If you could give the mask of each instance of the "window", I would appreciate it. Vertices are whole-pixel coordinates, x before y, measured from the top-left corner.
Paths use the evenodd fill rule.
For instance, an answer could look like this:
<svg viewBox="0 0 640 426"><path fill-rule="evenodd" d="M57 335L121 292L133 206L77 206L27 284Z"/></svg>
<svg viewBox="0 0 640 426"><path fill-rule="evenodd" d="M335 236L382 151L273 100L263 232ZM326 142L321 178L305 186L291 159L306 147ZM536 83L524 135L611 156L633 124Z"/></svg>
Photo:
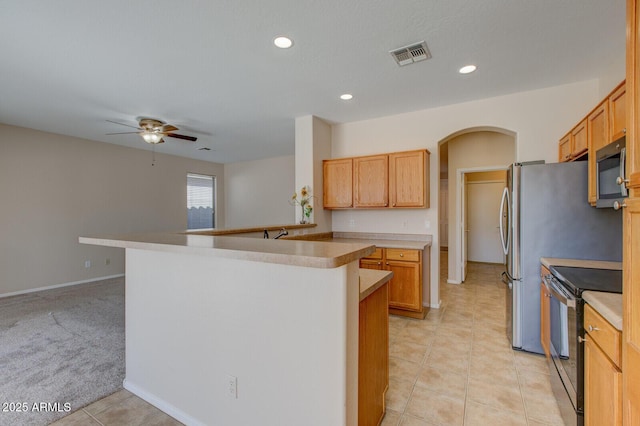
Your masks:
<svg viewBox="0 0 640 426"><path fill-rule="evenodd" d="M188 173L187 178L187 228L192 229L215 228L215 177L213 176L194 174Z"/></svg>

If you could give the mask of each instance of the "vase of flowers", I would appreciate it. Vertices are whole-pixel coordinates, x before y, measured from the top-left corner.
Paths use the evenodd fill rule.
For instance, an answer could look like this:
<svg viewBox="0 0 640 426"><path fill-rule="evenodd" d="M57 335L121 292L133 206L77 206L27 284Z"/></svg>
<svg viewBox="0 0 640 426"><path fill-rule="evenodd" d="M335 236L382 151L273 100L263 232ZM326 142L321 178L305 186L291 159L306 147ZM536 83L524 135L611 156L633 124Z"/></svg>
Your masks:
<svg viewBox="0 0 640 426"><path fill-rule="evenodd" d="M310 217L312 213L313 209L311 203L312 195L309 186L303 186L300 191L298 196L298 192L294 192L290 202L293 205L297 205L301 207L301 218L300 223L303 224L310 223Z"/></svg>

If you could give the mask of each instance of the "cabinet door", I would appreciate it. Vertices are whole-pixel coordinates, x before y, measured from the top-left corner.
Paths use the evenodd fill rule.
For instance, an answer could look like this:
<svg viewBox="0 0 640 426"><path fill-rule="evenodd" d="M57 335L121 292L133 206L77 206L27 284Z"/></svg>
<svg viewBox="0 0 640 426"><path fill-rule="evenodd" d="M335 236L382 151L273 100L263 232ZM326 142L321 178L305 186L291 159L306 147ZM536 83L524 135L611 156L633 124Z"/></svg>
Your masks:
<svg viewBox="0 0 640 426"><path fill-rule="evenodd" d="M360 302L359 317L359 362L358 367L359 371L358 378L358 425L362 426L379 425L385 413L385 392L389 383L389 351L388 296L388 283L384 285Z"/></svg>
<svg viewBox="0 0 640 426"><path fill-rule="evenodd" d="M389 306L394 308L405 309L416 311L420 311L422 307L422 287L421 264L414 262L392 261L386 261L386 269L392 271L394 275L390 282L389 297Z"/></svg>
<svg viewBox="0 0 640 426"><path fill-rule="evenodd" d="M572 147L571 154L572 158L576 158L586 152L588 148L587 131L587 120L585 119L573 129L571 133L572 139Z"/></svg>
<svg viewBox="0 0 640 426"><path fill-rule="evenodd" d="M354 207L359 207L363 208L372 207L388 207L388 155L378 155L377 156L359 157L353 159L354 179Z"/></svg>
<svg viewBox="0 0 640 426"><path fill-rule="evenodd" d="M382 261L383 260L367 259L360 259L360 268L367 269L379 270L383 270L384 269L384 265Z"/></svg>
<svg viewBox="0 0 640 426"><path fill-rule="evenodd" d="M622 374L595 343L589 334L587 334L584 350L584 412L585 426L595 426L618 425L622 424Z"/></svg>
<svg viewBox="0 0 640 426"><path fill-rule="evenodd" d="M623 401L625 424L632 425L640 425L640 276L640 262L638 258L640 254L640 196L625 200L627 206L623 211L623 324L622 355L623 387Z"/></svg>
<svg viewBox="0 0 640 426"><path fill-rule="evenodd" d="M550 295L543 282L540 285L540 336L541 344L545 355L548 359L550 356Z"/></svg>
<svg viewBox="0 0 640 426"><path fill-rule="evenodd" d="M610 127L610 131L608 141L614 141L625 135L626 131L626 87L624 83L614 91L609 98Z"/></svg>
<svg viewBox="0 0 640 426"><path fill-rule="evenodd" d="M351 158L347 159L327 160L323 161L323 207L326 209L341 208L348 208L353 206L353 162Z"/></svg>
<svg viewBox="0 0 640 426"><path fill-rule="evenodd" d="M428 177L429 172L428 161L429 153L425 150L418 151L395 153L389 154L389 197L392 208L405 207L412 207L416 208L429 206L428 189Z"/></svg>
<svg viewBox="0 0 640 426"><path fill-rule="evenodd" d="M562 138L559 142L559 155L558 162L565 162L570 161L571 157L571 134L569 133Z"/></svg>
<svg viewBox="0 0 640 426"><path fill-rule="evenodd" d="M590 114L587 120L588 128L587 134L588 138L588 148L589 152L588 165L588 199L590 204L595 205L596 201L596 157L595 152L606 145L609 141L609 103L606 99Z"/></svg>

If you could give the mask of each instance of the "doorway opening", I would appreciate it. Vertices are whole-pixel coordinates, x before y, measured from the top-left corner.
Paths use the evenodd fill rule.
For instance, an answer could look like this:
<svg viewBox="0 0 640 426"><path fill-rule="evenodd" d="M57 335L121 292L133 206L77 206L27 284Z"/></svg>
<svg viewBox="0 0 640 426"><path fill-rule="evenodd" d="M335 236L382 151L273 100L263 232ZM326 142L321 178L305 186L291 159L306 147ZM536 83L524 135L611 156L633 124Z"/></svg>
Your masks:
<svg viewBox="0 0 640 426"><path fill-rule="evenodd" d="M476 222L484 223L479 230L487 235L481 235L473 240L474 247L492 244L482 239L491 234L488 223L491 216L491 209L499 208L499 202L493 207L491 186L496 187L501 177L484 174L475 175L474 173L504 172L516 159L516 134L509 130L491 127L477 127L459 131L442 140L439 145L440 174L439 193L440 206L439 211L439 231L441 276L440 283L460 284L466 279L466 267L469 243L467 224L472 223L477 227ZM470 201L474 204L474 209L464 208ZM498 214L496 212L494 221L497 227ZM472 194L468 194L468 189L473 185ZM497 228L494 234L499 237ZM501 246L498 242L496 250ZM477 255L473 251L472 258Z"/></svg>

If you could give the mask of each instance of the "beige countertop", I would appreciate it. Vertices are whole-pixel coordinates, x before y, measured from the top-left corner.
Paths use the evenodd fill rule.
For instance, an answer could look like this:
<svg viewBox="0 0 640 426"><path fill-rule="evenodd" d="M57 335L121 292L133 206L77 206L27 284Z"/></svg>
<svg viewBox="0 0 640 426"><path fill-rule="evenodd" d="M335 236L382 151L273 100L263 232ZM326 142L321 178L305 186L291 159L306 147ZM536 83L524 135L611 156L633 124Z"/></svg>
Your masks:
<svg viewBox="0 0 640 426"><path fill-rule="evenodd" d="M319 241L325 241L343 243L349 243L372 244L377 247L390 248L397 248L421 250L431 246L432 239L431 235L403 234L356 233L332 232L326 233L310 234L288 237L284 237L287 239L296 240Z"/></svg>
<svg viewBox="0 0 640 426"><path fill-rule="evenodd" d="M586 291L582 293L583 299L595 309L601 315L618 330L622 331L622 319L623 307L622 294L593 291Z"/></svg>
<svg viewBox="0 0 640 426"><path fill-rule="evenodd" d="M360 301L361 301L380 288L384 284L390 280L393 276L393 272L389 271L365 269L361 268L359 271L360 279Z"/></svg>
<svg viewBox="0 0 640 426"><path fill-rule="evenodd" d="M543 265L548 268L552 266L559 266L576 267L600 269L622 270L622 263L620 262L589 260L576 259L554 258L543 257L539 259Z"/></svg>
<svg viewBox="0 0 640 426"><path fill-rule="evenodd" d="M281 229L292 230L296 230L317 227L317 224L287 224L283 225L271 225L258 227L240 228L216 229L205 229L182 231L181 233L192 235L201 235L216 236L227 235L240 234L268 231L277 231Z"/></svg>
<svg viewBox="0 0 640 426"><path fill-rule="evenodd" d="M147 233L143 234L111 235L80 237L79 243L113 247L202 255L270 263L283 264L315 268L335 268L357 260L374 252L375 248L372 243L361 243L357 242L341 243L318 241L299 241L252 238L241 238L230 236L195 235L178 233Z"/></svg>

